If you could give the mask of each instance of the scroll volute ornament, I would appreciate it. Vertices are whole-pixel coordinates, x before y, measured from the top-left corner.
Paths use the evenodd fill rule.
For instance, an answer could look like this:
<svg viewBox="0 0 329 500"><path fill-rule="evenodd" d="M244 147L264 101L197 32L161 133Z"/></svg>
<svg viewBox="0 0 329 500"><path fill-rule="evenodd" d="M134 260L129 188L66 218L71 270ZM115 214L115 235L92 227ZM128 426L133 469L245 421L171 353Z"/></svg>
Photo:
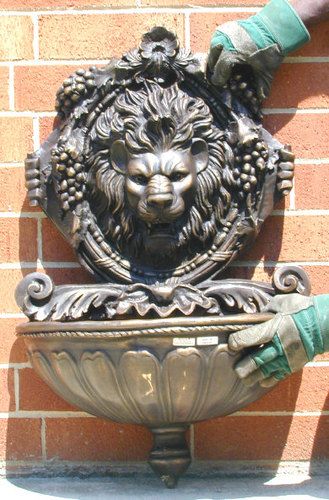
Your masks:
<svg viewBox="0 0 329 500"><path fill-rule="evenodd" d="M31 205L40 205L75 249L81 262L103 284L55 286L47 275L32 273L23 279L16 290L17 302L31 322L18 327L18 334L24 337L33 367L55 391L73 404L91 413L123 422L143 423L150 427L156 439L149 462L167 486L173 486L190 463L190 455L183 435L189 423L234 412L268 391L261 386L247 387L237 378L234 366L240 355L229 351L226 340L231 332L268 320L271 316L262 312L272 296L278 293L310 293L307 275L297 267L279 268L274 275L273 284L234 279L218 280L222 271L257 234L276 201L292 189L293 157L289 147L283 147L262 127L259 104L247 71L240 67L223 90L219 90L208 82L197 59L179 46L176 35L158 26L143 36L140 46L104 67L77 71L63 83L57 94L57 127L37 152L27 157L26 178Z"/></svg>

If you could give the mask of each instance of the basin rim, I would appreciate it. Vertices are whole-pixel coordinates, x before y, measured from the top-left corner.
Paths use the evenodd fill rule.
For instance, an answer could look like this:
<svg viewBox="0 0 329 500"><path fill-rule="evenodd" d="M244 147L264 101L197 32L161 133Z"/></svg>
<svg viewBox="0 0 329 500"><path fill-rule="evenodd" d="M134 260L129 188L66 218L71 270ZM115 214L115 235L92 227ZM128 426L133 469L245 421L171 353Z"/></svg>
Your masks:
<svg viewBox="0 0 329 500"><path fill-rule="evenodd" d="M274 316L269 313L255 313L251 314L240 314L224 316L215 316L202 317L198 316L162 318L152 319L131 319L121 320L99 321L59 322L29 322L18 325L16 331L18 336L27 337L52 337L56 336L77 337L102 337L115 338L145 336L183 336L206 335L218 333L228 333L270 320Z"/></svg>

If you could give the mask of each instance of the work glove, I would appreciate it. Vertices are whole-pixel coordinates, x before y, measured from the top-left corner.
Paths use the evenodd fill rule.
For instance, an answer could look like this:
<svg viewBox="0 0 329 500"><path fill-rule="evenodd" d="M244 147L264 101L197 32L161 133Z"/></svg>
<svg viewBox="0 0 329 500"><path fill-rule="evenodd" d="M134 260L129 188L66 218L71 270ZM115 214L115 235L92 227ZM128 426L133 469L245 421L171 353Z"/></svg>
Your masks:
<svg viewBox="0 0 329 500"><path fill-rule="evenodd" d="M247 65L252 69L258 99L262 101L268 96L274 73L286 55L309 41L310 36L306 28L296 12L287 0L272 0L258 13L245 20L228 22L218 27L212 37L208 61L208 77L215 86L223 87L231 77L233 68L239 65Z"/></svg>
<svg viewBox="0 0 329 500"><path fill-rule="evenodd" d="M274 296L264 311L276 313L272 319L262 324L229 335L228 346L232 351L237 352L250 348L258 347L247 354L237 363L235 370L238 376L246 385L250 386L259 382L262 387L270 387L288 375L301 369L304 365L318 354L329 351L329 295L323 295L307 297L297 294Z"/></svg>

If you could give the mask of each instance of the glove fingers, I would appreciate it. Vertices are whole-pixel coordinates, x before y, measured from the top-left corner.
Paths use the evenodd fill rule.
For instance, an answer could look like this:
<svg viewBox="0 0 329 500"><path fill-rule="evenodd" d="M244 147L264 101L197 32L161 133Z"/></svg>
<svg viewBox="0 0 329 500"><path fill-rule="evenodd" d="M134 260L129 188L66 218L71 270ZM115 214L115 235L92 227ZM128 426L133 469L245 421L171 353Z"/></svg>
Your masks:
<svg viewBox="0 0 329 500"><path fill-rule="evenodd" d="M264 375L260 369L257 369L257 370L251 373L247 376L245 377L239 376L239 374L237 373L242 382L247 386L249 387L254 385L258 383L259 381L259 383L264 380L265 376Z"/></svg>
<svg viewBox="0 0 329 500"><path fill-rule="evenodd" d="M242 377L245 377L262 366L271 363L277 358L278 354L276 349L271 342L263 348L258 350L253 354L245 356L242 360L238 362L235 368L236 372Z"/></svg>
<svg viewBox="0 0 329 500"><path fill-rule="evenodd" d="M262 101L266 99L269 95L273 78L271 75L267 74L262 74L256 73L257 77L257 83L256 87L257 95L260 101Z"/></svg>
<svg viewBox="0 0 329 500"><path fill-rule="evenodd" d="M217 86L222 87L226 84L229 79L232 72L233 65L228 61L223 62L222 58L215 66L211 78L211 82L212 84Z"/></svg>
<svg viewBox="0 0 329 500"><path fill-rule="evenodd" d="M243 379L247 377L253 373L254 372L258 370L258 367L254 359L251 355L249 355L244 357L241 361L239 361L235 367L235 370L239 378Z"/></svg>
<svg viewBox="0 0 329 500"><path fill-rule="evenodd" d="M257 91L258 97L261 101L268 97L273 79L273 74L274 72L282 62L283 58L281 51L277 44L274 44L258 50L252 54L247 62L253 69L255 74L257 85Z"/></svg>
<svg viewBox="0 0 329 500"><path fill-rule="evenodd" d="M254 354L245 356L242 360L237 363L235 370L237 375L245 385L252 386L259 382L262 387L271 387L285 377L287 373L284 372L278 364L279 358L278 353L273 345L268 345Z"/></svg>
<svg viewBox="0 0 329 500"><path fill-rule="evenodd" d="M261 345L261 344L269 342L273 337L275 333L278 324L281 319L279 318L275 318L262 324L256 325L250 328L233 333L229 336L228 343L229 348L233 351L239 351L248 347Z"/></svg>
<svg viewBox="0 0 329 500"><path fill-rule="evenodd" d="M262 380L259 382L261 386L265 388L269 388L274 386L280 381L274 374L273 376L266 378L263 380Z"/></svg>
<svg viewBox="0 0 329 500"><path fill-rule="evenodd" d="M221 55L219 59L215 65L211 79L212 83L217 86L222 87L226 84L230 77L232 73L233 68L237 65L243 63L243 55L239 54L236 52L228 51L223 48Z"/></svg>
<svg viewBox="0 0 329 500"><path fill-rule="evenodd" d="M212 72L214 71L214 68L223 50L223 45L219 44L212 48L211 49L208 58L207 62L207 66L209 71Z"/></svg>
<svg viewBox="0 0 329 500"><path fill-rule="evenodd" d="M279 372L279 371L269 376L265 375L261 368L257 367L256 363L249 362L251 363L247 366L243 367L237 367L235 370L240 380L247 386L252 386L258 383L265 388L273 387L275 385L287 375L284 374ZM254 361L253 359L249 361Z"/></svg>
<svg viewBox="0 0 329 500"><path fill-rule="evenodd" d="M282 295L277 295L271 299L267 306L263 310L263 312L285 313L292 314L303 309L307 308L313 304L313 298L308 296L300 295L302 294L294 293L296 294Z"/></svg>

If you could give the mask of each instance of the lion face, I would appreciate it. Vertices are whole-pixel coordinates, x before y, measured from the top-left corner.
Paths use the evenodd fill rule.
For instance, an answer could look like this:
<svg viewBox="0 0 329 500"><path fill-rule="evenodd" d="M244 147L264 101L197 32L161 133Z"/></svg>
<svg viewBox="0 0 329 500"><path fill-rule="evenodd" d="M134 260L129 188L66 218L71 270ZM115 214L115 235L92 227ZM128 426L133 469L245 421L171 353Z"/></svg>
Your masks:
<svg viewBox="0 0 329 500"><path fill-rule="evenodd" d="M87 157L89 198L90 207L104 236L115 245L117 250L136 265L142 265L164 269L175 266L188 256L193 255L207 247L221 228L223 218L230 201L230 185L233 181L224 134L214 123L209 109L201 99L192 98L175 86L163 89L157 85L151 85L142 92L128 91L117 99L114 105L101 114L92 129Z"/></svg>
<svg viewBox="0 0 329 500"><path fill-rule="evenodd" d="M173 241L177 239L177 226L175 222L185 219L187 212L193 203L197 189L197 175L207 167L208 161L208 150L205 141L201 139L195 139L187 150L176 150L162 151L157 154L150 152L137 155L131 155L122 140L114 142L111 149L112 166L120 175L124 175L124 189L127 203L134 216L144 227L144 245L146 250L150 250L161 244L161 251L165 253L167 248L172 247Z"/></svg>

